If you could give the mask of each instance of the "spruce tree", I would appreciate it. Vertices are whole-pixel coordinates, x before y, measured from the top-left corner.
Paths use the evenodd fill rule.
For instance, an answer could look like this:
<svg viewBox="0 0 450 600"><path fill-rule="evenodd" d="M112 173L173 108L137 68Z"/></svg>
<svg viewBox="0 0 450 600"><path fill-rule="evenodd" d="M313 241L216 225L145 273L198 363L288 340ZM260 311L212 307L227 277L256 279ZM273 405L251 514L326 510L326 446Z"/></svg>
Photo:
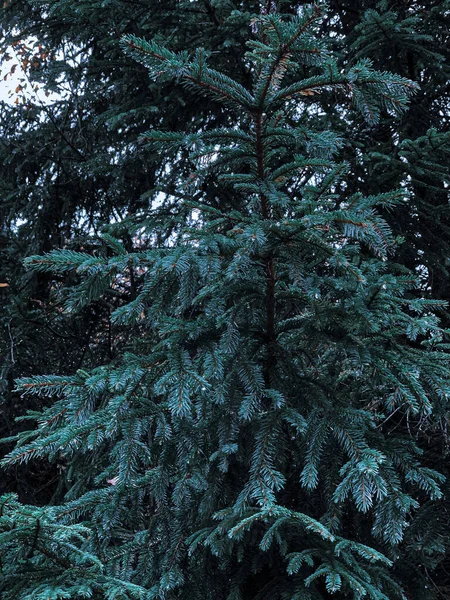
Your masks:
<svg viewBox="0 0 450 600"><path fill-rule="evenodd" d="M126 51L143 64L162 92L174 84L185 88L186 101L194 108L198 96L208 98L214 120L187 119L184 131L151 129L142 140L162 156L162 165L151 208L137 218L105 225L95 253L65 249L27 258L29 268L64 281L63 300L68 313L80 311L105 296L116 298L111 318L118 347L116 359L70 375L25 377L17 384L23 393L50 397L49 406L27 416L37 427L20 434L4 465L44 459L56 464L67 490L63 504L39 508L21 504L11 495L1 498L0 541L3 556L0 589L4 598L195 598L309 600L327 597L389 599L405 597L398 565L411 548L401 548L406 527L414 528L422 505L430 512L439 510L441 475L423 463L421 446L402 428L391 427L391 418L426 419L445 408L449 389L447 348L435 313L443 303L419 297L417 276L393 259L399 242L379 212L409 201L404 188L371 194L355 189L349 165L336 160L345 141L332 129L331 102L337 115L344 115L351 103L373 127L383 112L393 117L403 111L417 86L400 76L374 70L366 58L341 70L320 31L321 11L317 6L300 10L297 16L281 17L270 7L252 19L252 36L241 68L248 76L241 82L209 66L210 53L202 48L191 54L130 35L123 39ZM439 552L439 539L425 539L419 526L409 544Z"/></svg>
<svg viewBox="0 0 450 600"><path fill-rule="evenodd" d="M411 191L411 203L396 212L394 218L388 219L405 238L406 242L399 250L402 261L421 275L423 293L447 300L450 296L448 285L449 276L448 269L450 210L448 200L450 142L448 116L450 65L449 43L450 3L446 0L429 2L402 2L388 1L363 3L360 15L348 37L349 57L371 56L376 68L385 68L416 81L420 87L412 102L409 110L400 121L394 122L386 113L378 130L359 130L358 141L362 158L356 167L359 176L367 181L366 186L377 184L379 191L386 191L401 182ZM355 122L352 128L359 128Z"/></svg>
<svg viewBox="0 0 450 600"><path fill-rule="evenodd" d="M414 80L421 87L413 97L408 111L399 119L393 120L389 113L382 114L378 128L370 128L348 114L344 127L353 143L342 153L352 164L353 180L361 191L383 192L400 185L410 191L410 201L390 214L383 212L387 220L405 240L397 249L397 259L419 275L420 286L415 292L416 296L448 300L450 296L448 271L450 208L448 191L450 179L449 159L450 143L448 115L450 66L449 42L450 6L447 0L430 2L387 0L380 2L366 0L362 2L345 2L346 12L340 12L347 37L346 45L348 52L343 60L354 60L362 56L371 56L376 68L387 69ZM418 600L430 596L445 597L449 595L450 581L448 573L449 539L447 534L450 514L448 455L449 441L446 424L448 419L446 407L426 419L391 419L392 425L417 438L425 451L426 463L443 473L448 481L443 488L444 498L439 513L425 509L416 514L415 526L407 530L404 545L408 549L401 564L409 599ZM431 552L428 544L418 545L413 542L419 535L428 540L439 540ZM440 315L442 324L448 328L449 313L447 307Z"/></svg>
<svg viewBox="0 0 450 600"><path fill-rule="evenodd" d="M146 77L145 68L126 56L120 49L119 38L128 33L167 40L180 50L192 49L199 44L214 50L214 65L242 77L235 68L247 28L249 6L229 3L212 6L209 2L136 0L111 0L107 2L5 0L0 6L0 67L7 87L17 77L9 103L0 99L0 282L9 286L0 289L0 353L1 373L0 396L0 437L11 436L22 426L13 420L27 408L39 411L44 400L37 398L20 399L14 391L14 378L51 372L68 375L78 368L89 368L115 356L117 345L109 327L109 315L117 299L108 295L75 315L62 312L56 292L59 284L51 274L23 272L24 257L58 248L96 252L96 243L89 239L92 232L98 233L102 224L143 213L153 192L158 170L164 168L154 153L136 144L137 137L149 127L181 128L186 119L208 120L222 117L210 114L207 100L195 107L187 104L179 87L166 88L162 97L161 88ZM43 463L42 468L22 466L0 480L0 494L7 490L16 490L25 502L43 504L60 498L55 469ZM132 240L125 240L126 247L132 248Z"/></svg>

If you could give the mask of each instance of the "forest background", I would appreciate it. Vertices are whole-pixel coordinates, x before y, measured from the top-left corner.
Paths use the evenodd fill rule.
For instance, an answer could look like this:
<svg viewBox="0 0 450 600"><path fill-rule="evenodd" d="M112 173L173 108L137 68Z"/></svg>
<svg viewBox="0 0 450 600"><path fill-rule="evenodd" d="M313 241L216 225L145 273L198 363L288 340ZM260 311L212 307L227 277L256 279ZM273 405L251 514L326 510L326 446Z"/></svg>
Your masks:
<svg viewBox="0 0 450 600"><path fill-rule="evenodd" d="M186 149L177 153L143 142L142 135L153 129L169 132L206 130L228 126L228 116L209 97L191 96L175 81L161 82L122 48L123 35L152 40L178 53L205 47L211 67L248 87L250 77L245 57L255 15L295 15L305 3L280 1L266 4L228 0L69 0L5 0L0 10L1 63L5 82L15 81L11 98L0 102L1 203L0 260L1 329L0 436L6 439L1 453L13 452L15 436L28 429L29 421L17 418L29 411L35 416L53 403L46 395L24 395L16 389L18 379L44 385L46 375L86 378L100 366L117 364L141 333L139 323L132 325L110 317L123 303L134 302L142 290L144 275L139 266L129 266L116 286L98 291L83 290L89 301L70 300L70 290L83 285L74 269L27 269L24 259L61 250L109 258L116 253L136 253L165 244L193 213L173 210L182 178L194 197L213 202L218 188L216 174L208 173L196 183L192 157ZM338 93L330 89L320 107L311 99L311 114L325 127L334 130L341 140L335 160L349 165L341 192L375 197L399 188L408 193L408 201L379 209L394 235L390 254L418 279L408 298L443 301L433 306L444 330L450 326L450 221L449 188L450 134L450 5L449 1L332 0L322 8L316 34L327 41L342 71L368 57L377 71L392 73L418 84L406 110L397 114L382 107L377 124L364 119L354 102L344 106ZM393 431L400 440L413 440L422 455L423 467L440 473L440 492L425 499L418 494L421 508L414 507L410 536L402 539L390 558L397 588L384 597L381 583L362 591L350 579L340 588L341 573L324 570L325 584L315 577L303 592L270 591L260 565L241 574L224 598L292 598L361 597L448 598L450 594L450 510L448 409L444 392L428 412L406 410L404 401L380 412L376 426L387 438ZM51 579L52 557L39 558L39 510L73 501L90 487L77 476L88 469L81 458L59 460L55 453L49 460L13 461L0 477L0 494L18 494L1 530L0 543L10 552L11 538L22 553L18 559L24 574L40 568L45 574L27 589L4 574L4 597L20 588L17 598L140 597L141 591L125 585L139 578L130 552L128 566L118 567L117 584L93 583L93 573L85 574L85 584ZM168 576L167 593L143 584L156 597L195 597L194 590L182 591L182 578L166 566L153 567ZM343 518L347 535L355 541L368 542L366 517L351 507ZM11 524L25 505L31 508L20 534ZM425 325L419 323L410 346L420 348ZM160 217L148 228L146 220L153 206L162 206ZM227 581L239 569L224 566ZM269 563L274 574L281 568L276 559ZM232 210L234 202L225 195L223 202ZM113 471L108 484L112 489L117 482ZM447 352L445 333L440 351ZM376 551L390 553L381 543Z"/></svg>

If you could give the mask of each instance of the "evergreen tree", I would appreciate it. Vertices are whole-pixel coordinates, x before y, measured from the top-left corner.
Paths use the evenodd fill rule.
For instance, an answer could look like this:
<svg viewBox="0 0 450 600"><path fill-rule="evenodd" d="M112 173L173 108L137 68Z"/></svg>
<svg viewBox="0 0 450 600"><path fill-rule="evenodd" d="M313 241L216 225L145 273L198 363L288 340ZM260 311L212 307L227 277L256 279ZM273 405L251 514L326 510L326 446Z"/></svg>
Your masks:
<svg viewBox="0 0 450 600"><path fill-rule="evenodd" d="M67 489L64 503L42 508L21 504L10 494L1 499L2 594L4 598L195 598L308 600L327 597L389 599L403 598L401 562L418 547L430 556L442 549L439 538L427 539L422 525L428 514L439 512L441 475L424 464L421 446L402 428L391 427L392 418L424 419L447 409L448 353L435 312L443 303L419 297L417 276L391 258L398 242L379 212L408 201L405 187L370 195L355 188L349 165L336 161L344 142L333 130L329 107L332 101L336 115L347 112L349 99L372 127L383 113L393 116L404 110L416 85L400 76L374 70L366 58L341 70L320 32L321 10L307 7L291 18L280 16L269 6L265 13L252 18L253 35L239 71L247 75L238 81L209 65L210 52L202 48L191 54L130 35L123 40L128 53L145 65L162 95L175 84L184 86L187 105L199 96L209 98L211 120L186 119L183 130L151 129L143 140L162 157L162 167L153 192L151 209L136 217L105 225L95 254L66 249L28 258L27 263L37 273L50 274L66 284L62 292L66 312L81 311L104 296L114 296L117 304L111 316L115 339L124 340L113 361L66 376L34 376L18 382L22 393L53 397L48 407L27 415L38 426L18 435L17 446L4 461L7 466L44 458L57 465ZM406 549L401 546L406 526L415 531Z"/></svg>
<svg viewBox="0 0 450 600"><path fill-rule="evenodd" d="M411 191L411 204L396 212L394 219L396 230L405 237L406 242L399 250L402 261L421 275L423 292L442 299L449 299L447 262L450 216L448 198L450 144L448 114L450 66L449 43L450 5L447 1L431 2L383 2L365 2L359 22L353 21L354 27L349 36L350 57L370 56L377 68L385 68L416 81L420 86L408 112L401 121L394 123L386 113L378 130L359 131L358 140L362 158L356 167L359 176L373 186L375 180L380 191L385 191L401 183Z"/></svg>
<svg viewBox="0 0 450 600"><path fill-rule="evenodd" d="M348 115L344 127L349 126L352 145L344 154L352 164L353 180L361 191L384 192L399 185L410 191L410 201L390 214L383 213L388 221L406 240L397 249L397 258L418 274L420 281L418 296L449 300L448 272L450 208L448 192L450 177L449 161L450 145L448 114L450 67L449 42L450 6L447 1L411 2L366 0L362 2L346 2L340 11L341 21L347 34L348 61L369 55L377 68L387 69L416 81L420 87L412 99L408 112L394 122L388 113L382 115L378 128L370 128ZM417 600L430 596L447 597L450 589L448 557L449 553L448 534L450 507L448 459L449 438L447 432L448 413L444 407L435 411L432 418L404 420L399 414L391 419L391 425L404 430L405 435L414 435L425 450L426 463L446 475L447 481L443 490L445 499L439 512L424 510L424 519L416 519L421 526L408 528L404 544L408 549L402 562L409 598ZM417 534L439 542L432 553L428 547L414 544ZM450 314L446 308L441 315L442 323L448 327ZM351 154L356 146L357 156Z"/></svg>
<svg viewBox="0 0 450 600"><path fill-rule="evenodd" d="M105 297L73 316L62 312L56 292L59 284L51 274L23 272L24 257L62 247L95 253L97 244L89 239L104 223L120 221L131 215L142 215L153 192L158 170L164 168L154 153L136 145L137 136L150 127L181 129L185 119L220 120L221 114L212 115L206 100L200 107L187 106L179 87L167 87L161 96L161 88L147 79L144 67L124 55L119 46L120 36L127 33L168 40L180 50L191 49L197 44L213 49L216 66L237 73L235 55L240 53L248 21L247 6L172 1L159 2L145 0L93 2L7 0L0 5L0 63L7 83L21 74L11 102L0 102L0 187L2 199L0 207L0 282L9 284L0 290L2 308L0 318L1 405L0 438L18 432L13 417L24 413L23 401L13 391L15 377L52 372L71 374L78 368L89 368L115 356L116 350L125 340L126 330L118 340L112 337L108 319L117 301L117 295ZM42 469L22 467L0 481L0 492L15 489L25 502L44 504L59 496L56 470L43 465ZM29 397L24 408L41 409L42 399ZM132 248L132 240L124 240L127 248Z"/></svg>

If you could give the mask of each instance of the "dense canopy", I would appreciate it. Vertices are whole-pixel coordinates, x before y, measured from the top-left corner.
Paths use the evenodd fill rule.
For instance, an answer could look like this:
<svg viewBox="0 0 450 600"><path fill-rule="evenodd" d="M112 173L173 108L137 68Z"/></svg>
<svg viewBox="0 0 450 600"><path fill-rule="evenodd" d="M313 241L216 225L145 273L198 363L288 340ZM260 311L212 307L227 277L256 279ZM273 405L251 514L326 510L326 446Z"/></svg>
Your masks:
<svg viewBox="0 0 450 600"><path fill-rule="evenodd" d="M0 596L6 600L92 599L316 600L322 598L436 600L450 595L449 557L450 489L448 479L450 239L449 179L450 1L334 0L322 3L142 0L7 0L0 9L4 83L14 81L10 98L0 103L1 204L0 313L2 477L0 483Z"/></svg>

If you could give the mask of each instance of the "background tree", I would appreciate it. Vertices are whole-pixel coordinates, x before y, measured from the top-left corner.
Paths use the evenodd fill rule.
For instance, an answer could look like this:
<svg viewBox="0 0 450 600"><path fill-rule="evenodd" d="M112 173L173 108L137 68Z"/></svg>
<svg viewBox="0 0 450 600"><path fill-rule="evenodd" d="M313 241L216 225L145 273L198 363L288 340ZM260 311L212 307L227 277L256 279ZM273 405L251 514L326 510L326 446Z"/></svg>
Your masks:
<svg viewBox="0 0 450 600"><path fill-rule="evenodd" d="M397 229L405 238L406 242L399 250L402 260L419 273L423 280L423 292L448 300L449 213L448 194L449 175L448 160L450 150L448 129L449 85L450 71L448 29L450 17L450 6L448 2L423 3L419 2L377 2L364 4L363 11L348 8L345 31L349 34L350 61L362 56L370 56L377 68L385 68L416 81L420 86L408 112L398 125L386 114L380 128L365 131L359 138L362 158L358 170L358 176L367 180L369 185L376 181L381 191L403 182L411 191L412 205L396 212L391 221L395 220Z"/></svg>
<svg viewBox="0 0 450 600"><path fill-rule="evenodd" d="M353 167L360 189L385 191L399 185L410 190L410 201L385 217L406 240L397 250L398 259L421 277L419 295L449 300L448 246L449 234L449 122L449 86L450 70L448 33L450 14L448 2L390 2L336 3L348 41L350 60L369 55L377 68L388 69L416 81L420 86L418 93L412 98L410 109L395 125L388 114L383 115L378 129L363 128L354 121L352 138L359 150ZM436 595L445 597L449 592L447 535L443 532L449 523L449 504L444 502L439 515L429 515L420 535L439 541L442 550L435 552L425 551L426 546L419 549L407 541L408 552L414 555L413 562L421 566L409 573L411 598L425 593L416 578L426 579ZM392 426L411 430L421 441L428 464L437 468L448 477L448 437L447 432L448 412L438 409L432 419L407 421L393 417ZM443 325L449 327L448 309L441 313ZM413 540L418 533L414 527L409 530ZM445 498L450 496L446 487Z"/></svg>

